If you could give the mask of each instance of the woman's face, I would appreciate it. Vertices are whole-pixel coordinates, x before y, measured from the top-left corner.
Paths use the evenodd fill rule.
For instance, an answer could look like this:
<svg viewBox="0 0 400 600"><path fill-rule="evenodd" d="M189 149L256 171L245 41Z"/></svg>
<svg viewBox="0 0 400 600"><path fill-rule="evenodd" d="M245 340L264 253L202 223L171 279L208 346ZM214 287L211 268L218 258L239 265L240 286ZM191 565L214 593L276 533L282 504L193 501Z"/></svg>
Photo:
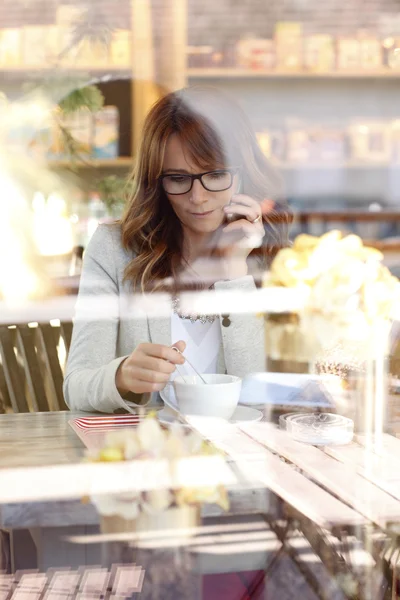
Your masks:
<svg viewBox="0 0 400 600"><path fill-rule="evenodd" d="M186 229L197 234L208 234L217 230L221 225L225 217L223 207L229 203L234 193L238 191L239 180L238 175L234 175L231 187L223 191L215 192L206 190L199 179L193 181L193 186L189 192L177 195L167 194L170 203L178 218ZM172 134L167 142L163 166L163 174L192 175L198 174L209 170L200 168L193 162L182 144L178 135Z"/></svg>

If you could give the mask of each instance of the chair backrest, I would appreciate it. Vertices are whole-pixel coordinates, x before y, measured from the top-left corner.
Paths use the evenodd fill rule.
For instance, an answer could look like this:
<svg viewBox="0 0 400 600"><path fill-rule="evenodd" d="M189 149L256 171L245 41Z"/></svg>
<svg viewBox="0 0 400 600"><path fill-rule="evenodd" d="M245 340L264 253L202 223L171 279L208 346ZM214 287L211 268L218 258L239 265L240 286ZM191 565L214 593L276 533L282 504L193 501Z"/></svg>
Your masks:
<svg viewBox="0 0 400 600"><path fill-rule="evenodd" d="M72 333L72 322L53 322L51 323L18 324L14 326L0 325L0 395L3 401L3 408L10 409L15 412L45 411L56 410L68 410L64 400L62 389L63 381L63 369L70 345Z"/></svg>

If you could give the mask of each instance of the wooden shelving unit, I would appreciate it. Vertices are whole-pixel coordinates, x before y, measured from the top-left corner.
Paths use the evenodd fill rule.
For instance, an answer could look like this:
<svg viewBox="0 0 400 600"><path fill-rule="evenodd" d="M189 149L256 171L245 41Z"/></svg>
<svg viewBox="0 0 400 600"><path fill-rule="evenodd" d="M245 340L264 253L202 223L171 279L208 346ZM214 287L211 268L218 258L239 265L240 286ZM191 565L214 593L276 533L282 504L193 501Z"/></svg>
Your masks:
<svg viewBox="0 0 400 600"><path fill-rule="evenodd" d="M400 164L379 161L373 162L350 160L343 162L328 162L330 161L316 163L314 162L283 162L271 161L271 164L277 169L287 171L303 171L338 170L383 170L400 171Z"/></svg>
<svg viewBox="0 0 400 600"><path fill-rule="evenodd" d="M56 65L44 64L42 65L23 65L8 67L0 65L0 73L5 75L14 73L19 74L28 75L32 73L49 72L53 71L55 68L67 72L69 71L87 73L87 72L94 73L98 72L103 73L109 72L116 73L123 73L127 75L131 75L131 70L130 66L121 66L109 64L97 65L86 65L66 64Z"/></svg>
<svg viewBox="0 0 400 600"><path fill-rule="evenodd" d="M147 0L129 0L130 6L131 21L126 23L126 28L131 29L131 60L129 65L101 64L73 64L63 61L59 64L28 65L28 64L9 67L0 64L0 77L2 81L2 89L6 91L8 79L13 85L16 80L20 81L25 77L36 80L43 75L46 79L53 73L78 76L82 75L83 82L96 83L96 77L100 82L107 81L107 76L130 80L131 92L130 123L132 131L130 152L133 157L138 147L141 134L141 127L145 116L154 102L159 98L162 92L161 87L171 89L171 80L176 87L183 87L182 77L185 71L185 64L182 69L176 62L185 57L186 39L186 0L165 0L162 10L167 34L162 39L162 53L168 66L161 70L156 82L154 52L154 45L151 2ZM126 168L130 166L130 159L121 158L114 161L91 161L87 166ZM54 168L68 166L68 161L54 161L49 164ZM86 165L78 164L79 168L85 168Z"/></svg>
<svg viewBox="0 0 400 600"><path fill-rule="evenodd" d="M343 71L321 72L293 71L252 70L236 68L189 68L186 72L188 79L221 79L225 78L254 79L352 79L400 79L400 71L392 71L388 69L373 71Z"/></svg>
<svg viewBox="0 0 400 600"><path fill-rule="evenodd" d="M115 159L86 159L85 162L77 161L74 163L74 167L80 169L103 168L114 168L129 169L133 167L133 157L120 157ZM47 166L54 169L71 167L71 162L66 159L64 160L51 160L47 161Z"/></svg>

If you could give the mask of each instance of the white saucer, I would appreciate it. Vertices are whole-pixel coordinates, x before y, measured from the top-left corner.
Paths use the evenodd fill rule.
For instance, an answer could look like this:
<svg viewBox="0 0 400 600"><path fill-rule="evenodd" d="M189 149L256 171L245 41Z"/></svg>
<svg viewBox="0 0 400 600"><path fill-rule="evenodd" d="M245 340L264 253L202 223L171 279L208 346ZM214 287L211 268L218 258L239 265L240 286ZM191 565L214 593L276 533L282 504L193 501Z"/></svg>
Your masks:
<svg viewBox="0 0 400 600"><path fill-rule="evenodd" d="M232 418L228 421L233 424L252 421L257 421L261 420L263 416L261 411L256 409L244 406L237 406ZM166 406L158 412L157 417L161 423L166 425L170 425L177 420L173 412Z"/></svg>
<svg viewBox="0 0 400 600"><path fill-rule="evenodd" d="M266 373L254 373L247 376L243 379L239 405L245 406L276 405L295 406L299 405L328 408L332 405L331 397L338 397L341 392L340 381L338 377L330 375L319 375L264 372ZM165 404L178 411L178 405L173 384L169 381L164 389L159 393Z"/></svg>

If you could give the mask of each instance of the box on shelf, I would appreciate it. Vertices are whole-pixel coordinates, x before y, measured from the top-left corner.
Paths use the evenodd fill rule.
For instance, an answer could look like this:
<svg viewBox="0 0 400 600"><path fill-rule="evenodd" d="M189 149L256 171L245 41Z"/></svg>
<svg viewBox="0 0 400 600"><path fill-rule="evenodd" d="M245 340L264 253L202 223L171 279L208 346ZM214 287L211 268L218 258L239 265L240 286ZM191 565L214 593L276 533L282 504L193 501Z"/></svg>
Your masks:
<svg viewBox="0 0 400 600"><path fill-rule="evenodd" d="M8 104L3 101L2 106L5 112L4 119L1 124L2 134L7 151L21 155L30 155L39 158L45 158L50 142L50 133L49 129L51 120L50 112L44 107L34 103L17 101L12 102Z"/></svg>
<svg viewBox="0 0 400 600"><path fill-rule="evenodd" d="M332 36L327 34L316 34L305 37L304 50L304 65L307 70L314 72L332 72L335 68L335 53L334 40Z"/></svg>
<svg viewBox="0 0 400 600"><path fill-rule="evenodd" d="M187 46L188 66L190 68L202 68L211 67L212 63L212 55L214 51L212 46Z"/></svg>
<svg viewBox="0 0 400 600"><path fill-rule="evenodd" d="M57 61L59 57L60 49L59 28L55 25L49 25L43 27L44 31L44 44L45 60L46 64L51 64Z"/></svg>
<svg viewBox="0 0 400 600"><path fill-rule="evenodd" d="M115 30L112 35L110 50L110 58L111 64L118 66L126 67L130 66L132 61L131 40L131 32L128 30Z"/></svg>
<svg viewBox="0 0 400 600"><path fill-rule="evenodd" d="M341 163L345 161L347 157L347 151L346 138L343 129L323 124L311 127L308 132L309 154L311 161L318 163Z"/></svg>
<svg viewBox="0 0 400 600"><path fill-rule="evenodd" d="M62 4L57 7L56 14L56 26L58 30L59 40L59 49L61 57L61 62L66 65L74 65L76 62L79 49L79 44L76 43L76 36L75 34L77 26L84 23L86 16L86 10L82 7L76 5Z"/></svg>
<svg viewBox="0 0 400 600"><path fill-rule="evenodd" d="M63 141L58 123L59 121L62 122L62 117L60 109L57 108L53 110L52 115L50 122L50 143L47 154L47 160L58 160L64 158L64 152Z"/></svg>
<svg viewBox="0 0 400 600"><path fill-rule="evenodd" d="M358 39L354 38L350 38L340 37L337 41L337 68L340 70L356 70L360 68L360 43Z"/></svg>
<svg viewBox="0 0 400 600"><path fill-rule="evenodd" d="M103 109L95 114L93 149L93 156L102 159L112 159L118 157L119 149L119 115L117 107L113 106L105 106Z"/></svg>
<svg viewBox="0 0 400 600"><path fill-rule="evenodd" d="M309 136L306 125L302 124L290 123L288 129L286 137L287 139L287 160L294 163L307 161L310 157L309 144Z"/></svg>
<svg viewBox="0 0 400 600"><path fill-rule="evenodd" d="M0 30L0 65L3 67L14 67L22 65L22 30L17 28L9 28Z"/></svg>
<svg viewBox="0 0 400 600"><path fill-rule="evenodd" d="M77 45L75 63L78 66L85 67L109 65L109 48L105 42L98 40L92 40L85 38L80 41Z"/></svg>
<svg viewBox="0 0 400 600"><path fill-rule="evenodd" d="M391 157L391 126L389 122L381 121L359 121L361 122L351 124L348 131L352 158L358 160L373 162L389 162Z"/></svg>
<svg viewBox="0 0 400 600"><path fill-rule="evenodd" d="M46 50L44 41L46 34L46 27L44 26L29 25L23 28L23 64L29 66L42 66L46 64Z"/></svg>
<svg viewBox="0 0 400 600"><path fill-rule="evenodd" d="M255 38L242 38L237 44L237 65L242 68L254 70L260 69L263 70L270 70L274 68L275 60L275 50L274 41L269 39Z"/></svg>
<svg viewBox="0 0 400 600"><path fill-rule="evenodd" d="M303 49L302 24L297 22L278 22L275 26L275 35L274 33L276 56L276 66L278 69L298 71L302 69L303 63Z"/></svg>
<svg viewBox="0 0 400 600"><path fill-rule="evenodd" d="M260 148L265 156L269 159L276 162L283 162L286 157L286 144L285 135L283 131L276 129L272 129L266 130L257 133L257 137Z"/></svg>
<svg viewBox="0 0 400 600"><path fill-rule="evenodd" d="M400 164L400 120L396 120L391 123L391 159L394 164Z"/></svg>
<svg viewBox="0 0 400 600"><path fill-rule="evenodd" d="M387 66L391 69L396 70L400 70L400 38L394 38L391 45L387 49L386 59L387 61Z"/></svg>
<svg viewBox="0 0 400 600"><path fill-rule="evenodd" d="M76 143L76 149L79 154L90 156L92 152L93 138L93 120L92 113L87 109L82 109L64 117L63 120L63 125L66 127ZM61 152L64 157L68 157L68 148L63 148Z"/></svg>
<svg viewBox="0 0 400 600"><path fill-rule="evenodd" d="M361 69L370 70L381 69L383 65L383 49L380 40L373 35L362 32L359 35L360 63Z"/></svg>
<svg viewBox="0 0 400 600"><path fill-rule="evenodd" d="M52 138L53 132L52 127L52 123L50 118L49 118L38 124L34 135L29 142L27 150L29 156L38 159L47 159L52 145Z"/></svg>

